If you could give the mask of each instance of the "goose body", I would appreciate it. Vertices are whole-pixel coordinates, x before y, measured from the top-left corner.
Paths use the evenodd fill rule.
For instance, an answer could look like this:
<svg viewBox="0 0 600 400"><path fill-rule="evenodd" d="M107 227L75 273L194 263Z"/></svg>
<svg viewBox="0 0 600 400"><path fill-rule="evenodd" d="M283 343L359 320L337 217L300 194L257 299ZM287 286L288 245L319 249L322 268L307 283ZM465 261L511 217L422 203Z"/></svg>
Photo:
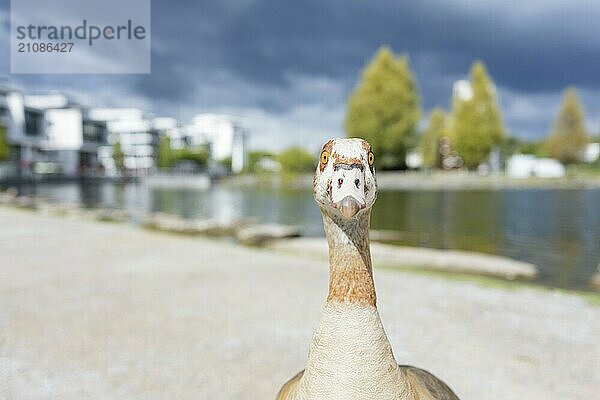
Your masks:
<svg viewBox="0 0 600 400"><path fill-rule="evenodd" d="M277 400L427 400L431 399L454 400L458 398L445 383L426 371L410 366L400 366L396 361L376 306L376 295L372 271L368 233L371 207L376 200L377 188L374 173L374 157L369 144L362 139L332 139L324 145L313 183L315 199L320 207L329 248L330 279L328 297L323 309L321 318L310 345L308 359L305 370L297 374L280 389Z"/></svg>

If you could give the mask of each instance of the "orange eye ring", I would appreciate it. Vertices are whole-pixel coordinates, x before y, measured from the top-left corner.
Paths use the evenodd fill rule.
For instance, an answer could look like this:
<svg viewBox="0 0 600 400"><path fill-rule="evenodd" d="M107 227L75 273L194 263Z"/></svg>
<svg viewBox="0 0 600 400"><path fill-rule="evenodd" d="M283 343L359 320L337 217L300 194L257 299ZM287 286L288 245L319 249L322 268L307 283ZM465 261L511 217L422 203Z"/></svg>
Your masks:
<svg viewBox="0 0 600 400"><path fill-rule="evenodd" d="M369 152L368 156L368 160L369 166L373 166L375 158L373 152Z"/></svg>
<svg viewBox="0 0 600 400"><path fill-rule="evenodd" d="M321 152L320 161L322 164L327 164L329 159L329 153L325 150Z"/></svg>

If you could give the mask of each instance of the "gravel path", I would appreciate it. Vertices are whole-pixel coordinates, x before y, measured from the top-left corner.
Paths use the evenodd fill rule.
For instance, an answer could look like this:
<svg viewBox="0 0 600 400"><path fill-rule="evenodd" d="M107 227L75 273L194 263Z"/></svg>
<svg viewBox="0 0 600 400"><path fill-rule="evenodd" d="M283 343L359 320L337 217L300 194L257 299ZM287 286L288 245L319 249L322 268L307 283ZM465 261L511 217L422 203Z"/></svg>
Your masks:
<svg viewBox="0 0 600 400"><path fill-rule="evenodd" d="M327 287L327 267L322 261L240 247L221 242L148 232L131 226L47 216L0 207L0 399L272 399L280 384L303 367L312 331L316 326ZM379 270L376 274L380 311L398 361L426 368L447 381L463 399L593 399L600 393L600 309L575 296L530 290L509 291L431 277Z"/></svg>

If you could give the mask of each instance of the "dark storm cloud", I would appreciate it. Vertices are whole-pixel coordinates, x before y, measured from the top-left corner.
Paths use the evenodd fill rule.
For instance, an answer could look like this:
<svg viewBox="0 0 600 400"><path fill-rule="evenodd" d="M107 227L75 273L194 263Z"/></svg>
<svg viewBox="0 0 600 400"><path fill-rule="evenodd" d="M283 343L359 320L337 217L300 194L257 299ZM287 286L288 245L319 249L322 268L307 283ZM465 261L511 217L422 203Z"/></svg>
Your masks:
<svg viewBox="0 0 600 400"><path fill-rule="evenodd" d="M174 72L170 64L182 65L202 81L202 75L216 69L227 71L243 79L265 86L286 85L286 74L322 75L344 80L349 87L353 85L359 70L380 45L388 44L398 52L409 52L423 88L435 91L435 85L422 84L430 79L448 83L458 75L465 74L474 58L485 60L499 85L522 91L544 91L560 89L569 84L593 88L600 88L600 61L598 9L564 3L542 2L520 14L518 3L507 4L505 10L500 6L474 6L469 3L432 1L408 2L372 2L343 0L283 2L275 0L243 1L211 1L178 3L154 1L153 6L153 30L160 54L153 59L153 76L171 77L173 85L138 85L141 90L148 88L152 94L179 95L190 87L176 83L187 76ZM424 96L427 103L440 102L439 93L429 93L426 89Z"/></svg>

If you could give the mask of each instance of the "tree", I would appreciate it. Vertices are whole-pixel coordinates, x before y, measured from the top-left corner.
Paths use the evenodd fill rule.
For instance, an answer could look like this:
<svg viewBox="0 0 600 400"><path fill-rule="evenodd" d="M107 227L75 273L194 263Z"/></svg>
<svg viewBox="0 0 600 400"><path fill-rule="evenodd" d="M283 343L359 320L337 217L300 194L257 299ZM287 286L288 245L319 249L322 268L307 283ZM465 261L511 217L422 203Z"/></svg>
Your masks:
<svg viewBox="0 0 600 400"><path fill-rule="evenodd" d="M495 85L489 76L483 63L477 60L472 66L470 73L470 94L456 95L453 102L452 125L451 137L453 149L457 151L467 168L472 169L487 160L491 150L501 144L505 136L504 126L497 100Z"/></svg>
<svg viewBox="0 0 600 400"><path fill-rule="evenodd" d="M170 168L173 163L173 156L171 146L170 139L167 135L163 135L160 139L157 153L157 161L159 168L163 169Z"/></svg>
<svg viewBox="0 0 600 400"><path fill-rule="evenodd" d="M362 137L370 142L374 152L378 158L378 166L383 169L404 168L406 153L413 140L420 117L420 104L416 85L410 69L408 57L404 55L398 57L387 47L381 47L371 62L365 69L362 75L362 80L349 98L345 123L346 132L351 137Z"/></svg>
<svg viewBox="0 0 600 400"><path fill-rule="evenodd" d="M542 143L538 141L534 141L513 137L509 137L502 142L501 150L502 154L506 157L516 154L526 154L539 156L543 156L542 151Z"/></svg>
<svg viewBox="0 0 600 400"><path fill-rule="evenodd" d="M218 161L219 164L228 171L231 171L232 169L232 157L230 156L231 157L227 157Z"/></svg>
<svg viewBox="0 0 600 400"><path fill-rule="evenodd" d="M203 147L200 147L196 149L189 148L185 148L172 151L171 156L171 164L174 164L180 161L190 161L196 164L197 166L202 167L207 165L209 157L209 153L207 149Z"/></svg>
<svg viewBox="0 0 600 400"><path fill-rule="evenodd" d="M582 152L589 141L589 137L585 127L585 122L584 111L576 91L573 87L565 90L561 108L550 133L544 144L544 149L549 156L556 158L565 164L569 164L577 162L580 158Z"/></svg>
<svg viewBox="0 0 600 400"><path fill-rule="evenodd" d="M436 108L431 112L428 126L421 137L421 152L423 159L423 166L430 168L439 168L441 164L441 158L439 146L440 146L440 139L446 135L446 116L443 110L439 108Z"/></svg>
<svg viewBox="0 0 600 400"><path fill-rule="evenodd" d="M306 150L300 147L290 147L279 154L278 159L281 165L283 172L293 173L312 172L316 166L316 161L312 154Z"/></svg>
<svg viewBox="0 0 600 400"><path fill-rule="evenodd" d="M119 141L118 141L114 144L113 149L113 158L115 165L115 166L118 171L122 171L125 168L124 161L125 156L121 145Z"/></svg>
<svg viewBox="0 0 600 400"><path fill-rule="evenodd" d="M6 128L4 126L0 126L0 162L8 160L10 157L10 147L8 143L7 136Z"/></svg>
<svg viewBox="0 0 600 400"><path fill-rule="evenodd" d="M248 161L245 167L245 172L254 173L263 172L259 165L260 161L266 158L271 159L275 159L275 156L271 152L263 150L257 150L253 151L248 151Z"/></svg>

